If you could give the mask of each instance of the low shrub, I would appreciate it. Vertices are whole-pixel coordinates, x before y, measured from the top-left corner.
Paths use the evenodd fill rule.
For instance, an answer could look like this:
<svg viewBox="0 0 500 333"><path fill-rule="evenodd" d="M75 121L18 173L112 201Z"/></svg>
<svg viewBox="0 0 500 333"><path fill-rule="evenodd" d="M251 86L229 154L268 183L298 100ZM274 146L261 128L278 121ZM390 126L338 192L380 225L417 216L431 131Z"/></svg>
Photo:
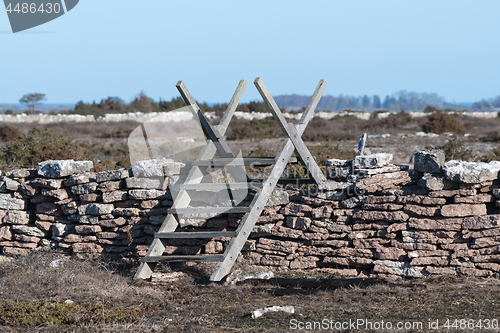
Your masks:
<svg viewBox="0 0 500 333"><path fill-rule="evenodd" d="M463 134L466 132L465 128L462 123L458 121L455 115L439 112L428 116L428 121L422 125L422 131L429 133L438 133L436 134L446 133Z"/></svg>
<svg viewBox="0 0 500 333"><path fill-rule="evenodd" d="M271 117L263 119L254 119L249 121L244 119L235 119L231 124L226 135L228 140L258 139L283 137L283 134L276 121Z"/></svg>
<svg viewBox="0 0 500 333"><path fill-rule="evenodd" d="M7 125L3 125L1 126L0 127L0 141L4 142L12 140L20 135L21 135L20 131L16 128L12 126Z"/></svg>
<svg viewBox="0 0 500 333"><path fill-rule="evenodd" d="M493 132L488 132L485 137L481 138L481 141L486 142L499 142L500 140L500 133L497 131L491 131Z"/></svg>
<svg viewBox="0 0 500 333"><path fill-rule="evenodd" d="M449 139L447 143L442 146L437 148L443 150L445 154L445 158L447 161L452 160L475 161L477 160L477 156L469 149L465 148L463 141L458 139L458 138L454 136Z"/></svg>
<svg viewBox="0 0 500 333"><path fill-rule="evenodd" d="M57 160L71 159L82 160L88 157L84 148L76 141L66 133L55 134L53 130L36 127L30 130L28 134L18 136L12 141L7 142L5 146L2 148L0 156L4 163L11 165L26 166L33 166L43 161L52 159Z"/></svg>

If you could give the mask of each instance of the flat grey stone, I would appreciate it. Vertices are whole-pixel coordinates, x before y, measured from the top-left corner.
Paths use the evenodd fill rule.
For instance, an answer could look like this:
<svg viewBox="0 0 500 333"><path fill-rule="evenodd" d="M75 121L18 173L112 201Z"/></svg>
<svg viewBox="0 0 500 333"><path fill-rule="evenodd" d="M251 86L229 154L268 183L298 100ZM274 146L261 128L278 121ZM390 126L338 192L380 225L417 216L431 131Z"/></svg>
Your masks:
<svg viewBox="0 0 500 333"><path fill-rule="evenodd" d="M136 190L129 190L129 198L135 200L143 200L162 199L168 199L167 191L153 189L147 190L138 189Z"/></svg>
<svg viewBox="0 0 500 333"><path fill-rule="evenodd" d="M73 186L81 184L88 183L90 180L89 174L77 174L71 176L63 182L65 186Z"/></svg>
<svg viewBox="0 0 500 333"><path fill-rule="evenodd" d="M367 196L357 196L353 197L343 200L340 204L343 208L350 209L361 206L365 201L366 197Z"/></svg>
<svg viewBox="0 0 500 333"><path fill-rule="evenodd" d="M343 166L345 167L337 166L333 166L331 167L327 167L326 170L326 175L327 179L346 179L351 173L351 168L349 167Z"/></svg>
<svg viewBox="0 0 500 333"><path fill-rule="evenodd" d="M83 224L97 224L98 222L98 217L89 215L79 215L73 214L75 215L70 215L67 217L69 221L77 222Z"/></svg>
<svg viewBox="0 0 500 333"><path fill-rule="evenodd" d="M363 156L356 156L353 160L353 164L354 168L359 169L370 169L383 167L390 164L392 160L393 156L392 154L383 153L374 154Z"/></svg>
<svg viewBox="0 0 500 333"><path fill-rule="evenodd" d="M5 188L6 190L14 192L17 191L20 185L20 183L12 179L8 178L4 178L5 184Z"/></svg>
<svg viewBox="0 0 500 333"><path fill-rule="evenodd" d="M272 235L272 230L275 225L275 223L267 223L269 224L259 225L255 225L252 230L251 232L251 236L268 236Z"/></svg>
<svg viewBox="0 0 500 333"><path fill-rule="evenodd" d="M13 210L24 210L25 208L25 201L22 199L17 198L12 194L0 194L0 209Z"/></svg>
<svg viewBox="0 0 500 333"><path fill-rule="evenodd" d="M352 165L352 160L333 159L330 159L325 161L325 165L330 166L343 167L347 167Z"/></svg>
<svg viewBox="0 0 500 333"><path fill-rule="evenodd" d="M77 185L71 187L71 191L73 195L79 195L91 193L96 191L98 184L94 182L89 182L91 183L88 183Z"/></svg>
<svg viewBox="0 0 500 333"><path fill-rule="evenodd" d="M93 161L76 161L72 160L50 160L38 163L37 171L38 175L47 178L61 178L75 174L80 173L84 173L90 171L93 167Z"/></svg>
<svg viewBox="0 0 500 333"><path fill-rule="evenodd" d="M163 168L165 165L173 163L174 161L170 159L162 158L164 159L156 159L141 161L136 162L132 169L134 177L146 177L144 178L153 177L164 177L164 172Z"/></svg>
<svg viewBox="0 0 500 333"><path fill-rule="evenodd" d="M39 237L44 237L45 233L41 230L36 227L30 227L23 225L13 225L11 228L12 231L30 236Z"/></svg>
<svg viewBox="0 0 500 333"><path fill-rule="evenodd" d="M407 277L412 277L417 278L425 276L425 268L417 266L413 266L408 263L410 262L405 262L385 260L376 260L372 262L375 266L378 265L383 266L387 272L387 273L391 273L397 275Z"/></svg>
<svg viewBox="0 0 500 333"><path fill-rule="evenodd" d="M79 215L104 215L109 214L113 211L114 207L113 204L100 204L93 203L89 204L83 205L79 207L78 208Z"/></svg>
<svg viewBox="0 0 500 333"><path fill-rule="evenodd" d="M53 237L63 237L71 233L74 233L75 230L74 225L68 224L58 223L54 223L51 228Z"/></svg>
<svg viewBox="0 0 500 333"><path fill-rule="evenodd" d="M289 203L290 202L289 198L289 194L285 190L275 189L272 193L266 205L267 206L271 206L284 205Z"/></svg>
<svg viewBox="0 0 500 333"><path fill-rule="evenodd" d="M10 210L5 213L5 215L2 219L2 223L7 224L25 225L29 223L29 215L27 212L23 211Z"/></svg>
<svg viewBox="0 0 500 333"><path fill-rule="evenodd" d="M100 172L96 174L96 181L99 183L107 181L118 180L124 179L129 177L130 175L129 169L123 169L122 167L122 169L106 171Z"/></svg>
<svg viewBox="0 0 500 333"><path fill-rule="evenodd" d="M65 189L48 189L42 188L42 195L49 197L54 198L57 200L63 200L68 198L69 196L68 191Z"/></svg>
<svg viewBox="0 0 500 333"><path fill-rule="evenodd" d="M441 173L443 167L445 163L445 155L443 151L439 150L433 151L420 151L414 153L414 169L421 172L426 173Z"/></svg>
<svg viewBox="0 0 500 333"><path fill-rule="evenodd" d="M498 179L500 168L500 161L493 161L489 163L477 162L468 162L452 160L453 161L446 162L444 168L445 177L449 180L463 183L472 184L485 182Z"/></svg>
<svg viewBox="0 0 500 333"><path fill-rule="evenodd" d="M181 174L186 173L190 170L191 166L191 163L187 162L173 162L167 164L163 166L164 175L168 177Z"/></svg>
<svg viewBox="0 0 500 333"><path fill-rule="evenodd" d="M162 189L162 185L163 177L157 178L147 178L131 177L126 179L126 187L129 189ZM161 179L162 181L159 180Z"/></svg>
<svg viewBox="0 0 500 333"><path fill-rule="evenodd" d="M8 171L4 174L6 177L17 178L27 178L31 176L31 169L17 169L9 171Z"/></svg>

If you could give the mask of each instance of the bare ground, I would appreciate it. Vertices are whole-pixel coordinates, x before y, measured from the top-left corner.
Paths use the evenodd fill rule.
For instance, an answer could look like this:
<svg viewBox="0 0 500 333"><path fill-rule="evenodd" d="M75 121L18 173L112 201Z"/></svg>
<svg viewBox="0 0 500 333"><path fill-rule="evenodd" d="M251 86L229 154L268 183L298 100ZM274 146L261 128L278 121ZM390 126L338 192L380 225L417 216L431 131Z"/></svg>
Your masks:
<svg viewBox="0 0 500 333"><path fill-rule="evenodd" d="M104 261L84 261L67 258L56 252L45 252L9 260L4 258L0 264L0 300L30 303L44 300L51 302L71 300L77 305L102 303L106 309L138 307L141 315L131 321L126 318L119 322L94 325L82 322L77 325L41 325L33 327L5 326L6 311L0 312L0 331L5 332L286 332L299 325L326 320L330 323L363 320L373 322L410 323L415 326L422 322L423 329L397 330L403 332L428 331L429 322L439 320L440 331L455 331L443 329L443 324L448 320L463 319L479 321L498 319L500 307L500 281L496 279L479 279L452 277L429 279L409 280L393 283L371 280L337 280L324 276L316 275L307 277L302 273L276 272L280 278L269 282L252 281L236 285L227 286L207 281L213 267L202 265L178 265L171 267L164 266L159 269L164 272L179 271L184 273L179 280L159 283L131 280L137 265ZM253 320L249 315L253 310L271 306L284 306L293 305L295 314L276 312ZM358 331L369 332L382 331L363 326L357 330L346 329L342 332ZM239 267L248 272L259 268L247 266L240 262Z"/></svg>

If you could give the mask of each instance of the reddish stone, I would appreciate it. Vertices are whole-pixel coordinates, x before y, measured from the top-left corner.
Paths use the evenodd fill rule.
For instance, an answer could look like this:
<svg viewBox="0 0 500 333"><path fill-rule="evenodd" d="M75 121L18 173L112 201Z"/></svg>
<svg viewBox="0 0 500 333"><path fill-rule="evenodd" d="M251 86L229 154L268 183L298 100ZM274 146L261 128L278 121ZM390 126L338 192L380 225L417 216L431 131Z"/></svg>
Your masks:
<svg viewBox="0 0 500 333"><path fill-rule="evenodd" d="M12 238L12 234L9 226L2 226L4 227L0 227L0 241L7 240L11 240Z"/></svg>
<svg viewBox="0 0 500 333"><path fill-rule="evenodd" d="M208 254L215 254L224 252L223 245L221 242L216 241L211 240L213 241L209 241L205 246L205 253Z"/></svg>
<svg viewBox="0 0 500 333"><path fill-rule="evenodd" d="M381 247L375 249L375 253L374 255L376 259L389 260L403 260L406 255L406 251L402 249L394 247Z"/></svg>
<svg viewBox="0 0 500 333"><path fill-rule="evenodd" d="M427 273L435 275L457 275L455 268L449 267L439 267L427 266L425 269Z"/></svg>
<svg viewBox="0 0 500 333"><path fill-rule="evenodd" d="M492 202L493 200L493 196L489 194L485 194L481 195L472 196L464 197L454 197L454 203L458 204L461 203L467 203L471 204L484 203Z"/></svg>
<svg viewBox="0 0 500 333"><path fill-rule="evenodd" d="M330 206L322 206L324 207L319 207L312 210L311 214L314 219L330 218L331 215L333 210Z"/></svg>
<svg viewBox="0 0 500 333"><path fill-rule="evenodd" d="M76 243L72 244L72 249L74 253L93 253L97 254L102 252L103 248L99 245L94 243Z"/></svg>
<svg viewBox="0 0 500 333"><path fill-rule="evenodd" d="M325 264L334 264L343 266L354 267L360 267L369 265L373 264L373 260L368 258L359 258L355 257L351 258L341 257L330 257L328 256L323 259L322 263Z"/></svg>
<svg viewBox="0 0 500 333"><path fill-rule="evenodd" d="M397 211L393 212L377 211L371 211L361 210L353 213L353 219L356 219L368 221L376 221L383 220L391 222L403 222L408 220L409 216L403 212Z"/></svg>
<svg viewBox="0 0 500 333"><path fill-rule="evenodd" d="M490 247L498 245L500 242L500 237L486 237L482 238L474 239L471 245L471 248L475 249L479 248Z"/></svg>
<svg viewBox="0 0 500 333"><path fill-rule="evenodd" d="M387 228L387 232L389 233L393 233L399 231L406 230L407 228L407 223L396 223L389 225Z"/></svg>
<svg viewBox="0 0 500 333"><path fill-rule="evenodd" d="M471 217L467 217L463 219L462 227L463 229L476 230L492 228L500 227L500 215L496 215L478 216Z"/></svg>
<svg viewBox="0 0 500 333"><path fill-rule="evenodd" d="M25 256L30 254L30 249L11 247L4 247L2 251L4 255L20 255Z"/></svg>
<svg viewBox="0 0 500 333"><path fill-rule="evenodd" d="M393 195L381 196L370 195L366 197L365 202L367 204L375 204L388 203L395 202L397 198L397 197Z"/></svg>
<svg viewBox="0 0 500 333"><path fill-rule="evenodd" d="M447 258L433 257L416 257L418 258L413 258L410 263L411 265L418 266L426 266L430 265L439 266L446 266L449 264L449 260Z"/></svg>
<svg viewBox="0 0 500 333"><path fill-rule="evenodd" d="M14 234L13 236L13 240L25 243L37 243L41 240L40 239L39 237L24 235L26 234Z"/></svg>
<svg viewBox="0 0 500 333"><path fill-rule="evenodd" d="M316 257L310 256L306 257L302 257L294 260L290 262L290 269L308 269L317 267L317 263L320 259Z"/></svg>
<svg viewBox="0 0 500 333"><path fill-rule="evenodd" d="M487 277L492 275L492 272L487 270L483 270L471 268L463 267L457 267L456 270L458 274L467 276L482 277Z"/></svg>
<svg viewBox="0 0 500 333"><path fill-rule="evenodd" d="M78 225L76 226L75 227L75 232L79 234L83 234L86 235L91 234L95 234L102 231L101 227L97 225Z"/></svg>
<svg viewBox="0 0 500 333"><path fill-rule="evenodd" d="M73 234L70 234L65 237L64 236L64 241L68 243L74 243L93 242L97 240L98 239L94 236L85 236Z"/></svg>
<svg viewBox="0 0 500 333"><path fill-rule="evenodd" d="M408 223L408 227L410 228L422 230L449 230L458 231L462 229L462 224L463 218L457 218L433 219L419 218L411 217Z"/></svg>
<svg viewBox="0 0 500 333"><path fill-rule="evenodd" d="M366 204L366 202L362 207L363 209L368 210L375 210L388 211L392 211L401 210L403 207L403 205L396 204L392 203L370 204Z"/></svg>
<svg viewBox="0 0 500 333"><path fill-rule="evenodd" d="M126 221L124 217L118 217L120 218L112 219L100 220L99 223L100 226L105 227L114 227L121 226L125 225L127 221Z"/></svg>
<svg viewBox="0 0 500 333"><path fill-rule="evenodd" d="M446 217L459 217L472 216L485 215L487 214L486 205L484 204L451 204L449 205L444 205L441 209L441 214Z"/></svg>
<svg viewBox="0 0 500 333"><path fill-rule="evenodd" d="M411 215L426 216L439 216L440 214L440 208L438 207L421 206L408 204L404 206L404 212Z"/></svg>
<svg viewBox="0 0 500 333"><path fill-rule="evenodd" d="M83 194L79 196L79 198L82 204L91 203L98 201L101 199L101 195L100 195L96 193L89 193L87 194Z"/></svg>
<svg viewBox="0 0 500 333"><path fill-rule="evenodd" d="M476 189L458 189L456 190L450 190L432 191L428 193L428 196L433 198L444 197L466 196L473 196L477 193Z"/></svg>
<svg viewBox="0 0 500 333"><path fill-rule="evenodd" d="M58 206L53 203L47 202L43 202L45 203L40 203L36 205L36 211L39 213L47 215L56 216L60 216L61 214L60 210L59 210Z"/></svg>
<svg viewBox="0 0 500 333"><path fill-rule="evenodd" d="M441 205L446 204L446 199L444 198L432 198L427 196L421 195L410 195L408 196L402 196L398 197L396 201L397 203L406 204L411 204L437 206Z"/></svg>

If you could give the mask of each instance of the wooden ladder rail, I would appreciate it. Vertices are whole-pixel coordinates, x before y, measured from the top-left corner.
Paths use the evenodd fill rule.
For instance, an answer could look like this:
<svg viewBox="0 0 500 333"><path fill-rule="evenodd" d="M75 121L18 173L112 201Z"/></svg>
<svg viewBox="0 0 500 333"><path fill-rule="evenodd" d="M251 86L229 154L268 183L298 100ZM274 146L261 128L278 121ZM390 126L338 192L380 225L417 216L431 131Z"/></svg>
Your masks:
<svg viewBox="0 0 500 333"><path fill-rule="evenodd" d="M232 117L247 86L246 81L242 80L239 83L227 108L224 115L216 129L218 135L215 134L211 126L207 123L203 122L200 118L204 118L196 102L187 89L182 81L179 81L176 86L184 100L190 107L192 113L202 126L208 126L208 128L203 128L206 134L212 129L212 133L208 133L209 137L196 160L207 160L212 159L217 152L222 152L222 157L234 157L233 153L227 154L226 146L218 144L219 140L225 133ZM167 245L168 238L159 238L155 237L145 257L146 258L153 258L161 257ZM158 262L159 261L147 261L147 259L143 259L133 279L147 279L151 277L152 273ZM160 228L158 233L174 232L179 224L176 214L168 214ZM184 182L186 184L196 184L201 182L203 174L199 166L193 165ZM180 190L174 201L172 208L184 208L188 207L191 200L186 190Z"/></svg>
<svg viewBox="0 0 500 333"><path fill-rule="evenodd" d="M279 150L275 159L275 164L272 165L264 179L262 187L255 196L250 205L250 211L243 218L236 231L236 237L232 238L224 253L224 260L218 264L210 279L212 281L219 281L229 273L257 221L288 163L298 144L300 149L305 147L305 152L302 150L297 152L302 159L306 158L308 163L305 164L309 171L314 164L320 174L311 173L318 185L326 183L326 179L300 138L308 124L326 87L326 82L322 79L316 89L308 105L301 118L297 127L293 127L295 131L291 131L287 128L294 125L287 122L260 78L257 78L254 82L261 95L269 106L274 117L279 121L280 125L287 136ZM290 135L295 135L294 139ZM302 142L303 147L299 146Z"/></svg>

